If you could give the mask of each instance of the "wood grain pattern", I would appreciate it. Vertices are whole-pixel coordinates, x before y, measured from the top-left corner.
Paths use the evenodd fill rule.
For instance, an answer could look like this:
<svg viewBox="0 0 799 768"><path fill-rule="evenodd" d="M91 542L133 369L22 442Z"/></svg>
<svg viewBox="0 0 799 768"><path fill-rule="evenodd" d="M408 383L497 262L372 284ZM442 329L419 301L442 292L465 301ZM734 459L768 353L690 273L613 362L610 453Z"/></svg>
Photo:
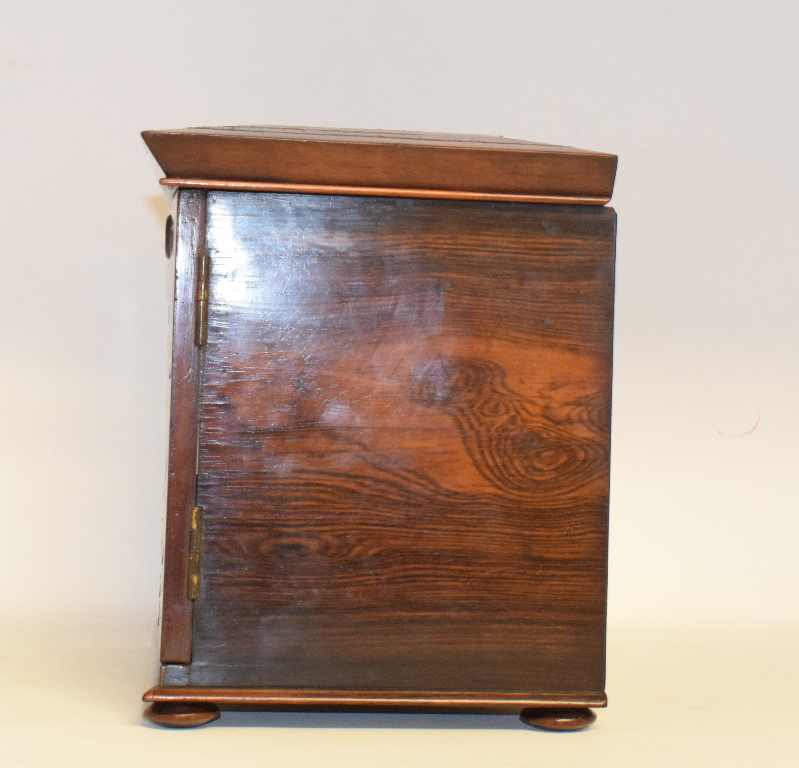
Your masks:
<svg viewBox="0 0 799 768"><path fill-rule="evenodd" d="M614 155L498 137L424 133L325 129L303 129L274 126L239 126L143 132L143 139L168 178L326 187L454 192L465 194L520 195L569 200L609 200L612 193L617 159Z"/></svg>
<svg viewBox="0 0 799 768"><path fill-rule="evenodd" d="M176 271L171 395L170 460L168 481L161 645L162 662L187 662L191 661L192 603L187 597L188 524L195 493L197 429L197 401L199 377L199 353L194 343L195 331L195 301L198 261L204 250L206 192L186 190L181 192L178 207L178 223L176 235L175 264Z"/></svg>
<svg viewBox="0 0 799 768"><path fill-rule="evenodd" d="M560 495L572 498L576 490L604 473L607 465L607 424L603 422L605 400L601 395L585 396L581 401L554 408L519 395L508 386L506 372L499 364L486 360L439 356L425 361L413 374L410 389L410 399L423 406L441 411L452 418L473 464L485 479L507 495L528 497L531 504ZM573 428L575 424L586 425L588 433L582 435Z"/></svg>
<svg viewBox="0 0 799 768"><path fill-rule="evenodd" d="M614 213L608 209L441 201L209 192L207 243L211 264L208 343L202 370L198 502L206 509L201 598L196 602L189 686L471 692L536 698L533 694L604 696L604 641Z"/></svg>

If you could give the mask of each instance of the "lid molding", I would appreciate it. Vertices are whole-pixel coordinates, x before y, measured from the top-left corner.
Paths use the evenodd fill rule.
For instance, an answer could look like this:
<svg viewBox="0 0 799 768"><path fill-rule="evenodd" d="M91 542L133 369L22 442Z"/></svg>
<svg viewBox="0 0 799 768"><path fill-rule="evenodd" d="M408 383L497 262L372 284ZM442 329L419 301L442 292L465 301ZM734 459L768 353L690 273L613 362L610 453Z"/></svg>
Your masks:
<svg viewBox="0 0 799 768"><path fill-rule="evenodd" d="M601 205L609 201L613 188L617 159L614 155L501 137L335 129L316 129L273 126L243 126L142 132L143 139L166 176L161 182L168 187L292 192L297 193L439 198L547 203Z"/></svg>

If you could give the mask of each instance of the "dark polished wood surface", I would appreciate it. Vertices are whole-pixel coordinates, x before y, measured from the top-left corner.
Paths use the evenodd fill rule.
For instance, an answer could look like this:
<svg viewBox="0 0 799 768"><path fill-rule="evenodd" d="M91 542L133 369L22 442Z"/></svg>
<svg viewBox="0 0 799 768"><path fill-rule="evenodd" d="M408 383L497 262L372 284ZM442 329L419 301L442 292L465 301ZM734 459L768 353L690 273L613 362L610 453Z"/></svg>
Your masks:
<svg viewBox="0 0 799 768"><path fill-rule="evenodd" d="M422 200L209 192L206 243L211 265L208 339L202 364L197 502L205 508L201 597L195 601L193 649L186 682L191 686L456 691L514 694L603 692L609 425L615 215L610 209ZM170 661L187 661L174 629ZM170 615L186 623L176 598Z"/></svg>
<svg viewBox="0 0 799 768"><path fill-rule="evenodd" d="M438 196L450 192L462 197L479 194L531 196L549 202L574 200L590 204L605 204L612 195L617 159L614 155L500 137L427 133L298 128L274 126L235 126L143 132L143 139L168 178L167 182L191 187L203 182L243 182L282 185L299 185L307 191L327 187L330 194L354 194L345 188L361 189L361 194L377 194L386 189L396 196Z"/></svg>
<svg viewBox="0 0 799 768"><path fill-rule="evenodd" d="M185 189L180 193L175 251L176 270L171 398L170 459L168 485L161 644L161 659L165 662L187 662L191 661L192 603L187 596L188 537L189 516L195 499L196 465L197 403L200 357L195 342L195 303L198 259L204 251L206 192Z"/></svg>

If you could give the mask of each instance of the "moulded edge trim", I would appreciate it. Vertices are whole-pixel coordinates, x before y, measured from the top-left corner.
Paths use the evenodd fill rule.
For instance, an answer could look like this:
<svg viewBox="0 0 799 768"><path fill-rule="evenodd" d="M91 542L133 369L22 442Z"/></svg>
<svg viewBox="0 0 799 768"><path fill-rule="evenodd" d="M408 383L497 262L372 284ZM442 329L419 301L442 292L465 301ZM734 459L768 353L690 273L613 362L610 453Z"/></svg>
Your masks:
<svg viewBox="0 0 799 768"><path fill-rule="evenodd" d="M604 692L588 692L539 694L468 692L406 691L319 689L227 688L192 686L156 686L144 693L143 700L149 702L213 703L223 707L304 708L340 708L344 709L376 707L380 708L435 709L443 711L478 710L501 712L514 712L529 708L560 707L606 707L608 698Z"/></svg>
<svg viewBox="0 0 799 768"><path fill-rule="evenodd" d="M279 192L283 193L329 195L461 200L474 201L603 206L610 201L610 197L588 197L545 195L532 195L428 189L412 189L402 188L296 184L275 182L254 182L175 178L161 178L160 184L166 187L189 188L219 191Z"/></svg>

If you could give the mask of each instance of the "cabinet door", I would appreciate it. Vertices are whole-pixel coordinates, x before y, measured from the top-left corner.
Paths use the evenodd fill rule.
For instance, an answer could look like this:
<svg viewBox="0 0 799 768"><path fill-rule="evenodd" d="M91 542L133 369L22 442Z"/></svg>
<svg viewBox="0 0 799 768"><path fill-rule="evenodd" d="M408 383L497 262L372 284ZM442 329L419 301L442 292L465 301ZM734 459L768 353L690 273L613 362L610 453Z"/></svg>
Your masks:
<svg viewBox="0 0 799 768"><path fill-rule="evenodd" d="M217 192L208 194L206 247L211 263L207 342L202 363L199 403L198 503L205 509L200 597L194 603L192 685L505 692L594 691L603 690L614 232L613 210L588 207L254 193Z"/></svg>

